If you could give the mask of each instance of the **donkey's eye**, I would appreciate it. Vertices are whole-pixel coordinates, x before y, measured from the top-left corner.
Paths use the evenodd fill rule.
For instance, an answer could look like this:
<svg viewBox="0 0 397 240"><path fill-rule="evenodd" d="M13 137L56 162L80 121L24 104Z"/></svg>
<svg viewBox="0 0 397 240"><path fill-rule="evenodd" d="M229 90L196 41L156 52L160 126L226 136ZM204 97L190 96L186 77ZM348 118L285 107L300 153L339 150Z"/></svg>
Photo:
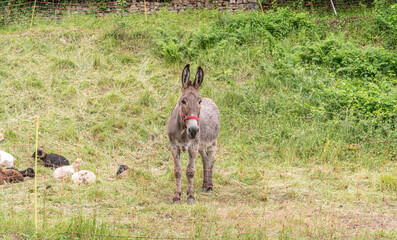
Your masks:
<svg viewBox="0 0 397 240"><path fill-rule="evenodd" d="M182 100L182 104L185 105L186 105L186 101L184 100Z"/></svg>
<svg viewBox="0 0 397 240"><path fill-rule="evenodd" d="M202 101L201 100L197 103L200 105L201 105Z"/></svg>

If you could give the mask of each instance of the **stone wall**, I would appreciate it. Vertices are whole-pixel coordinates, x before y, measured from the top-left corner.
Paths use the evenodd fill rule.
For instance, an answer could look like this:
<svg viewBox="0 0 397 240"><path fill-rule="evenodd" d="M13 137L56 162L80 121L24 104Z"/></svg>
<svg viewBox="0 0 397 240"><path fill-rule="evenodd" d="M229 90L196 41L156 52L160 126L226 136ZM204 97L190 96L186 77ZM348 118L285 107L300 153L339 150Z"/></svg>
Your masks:
<svg viewBox="0 0 397 240"><path fill-rule="evenodd" d="M163 9L173 12L179 12L184 11L188 9L217 9L223 11L229 11L233 12L239 10L254 10L258 8L257 0L171 0L168 2L150 2L146 1L146 12L150 14ZM145 13L145 2L142 0L137 1L135 0L130 1L132 2L128 2L128 11L133 12L138 12Z"/></svg>

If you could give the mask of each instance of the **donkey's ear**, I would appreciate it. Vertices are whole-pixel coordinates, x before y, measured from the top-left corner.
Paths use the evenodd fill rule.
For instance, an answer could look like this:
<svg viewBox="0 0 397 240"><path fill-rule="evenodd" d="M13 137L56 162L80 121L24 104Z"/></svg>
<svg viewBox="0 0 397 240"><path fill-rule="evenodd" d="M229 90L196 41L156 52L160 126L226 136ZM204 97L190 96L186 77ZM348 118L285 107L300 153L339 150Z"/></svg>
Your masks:
<svg viewBox="0 0 397 240"><path fill-rule="evenodd" d="M195 76L194 82L193 85L196 89L200 89L199 88L201 85L203 81L204 73L203 69L200 67L198 67L197 72Z"/></svg>
<svg viewBox="0 0 397 240"><path fill-rule="evenodd" d="M182 74L182 86L183 88L187 87L191 84L190 79L190 67L189 69L190 65L188 63L184 68Z"/></svg>

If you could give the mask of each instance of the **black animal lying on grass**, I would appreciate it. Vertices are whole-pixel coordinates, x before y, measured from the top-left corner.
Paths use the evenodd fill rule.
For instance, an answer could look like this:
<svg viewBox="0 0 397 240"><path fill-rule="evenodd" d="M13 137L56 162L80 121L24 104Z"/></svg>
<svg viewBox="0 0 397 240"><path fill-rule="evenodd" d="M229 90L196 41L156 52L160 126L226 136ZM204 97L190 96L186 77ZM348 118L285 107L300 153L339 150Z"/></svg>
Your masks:
<svg viewBox="0 0 397 240"><path fill-rule="evenodd" d="M119 178L125 177L128 173L129 171L129 167L125 165L119 165L119 167L116 174L116 177Z"/></svg>
<svg viewBox="0 0 397 240"><path fill-rule="evenodd" d="M24 177L28 177L33 178L35 177L35 173L33 168L28 168L25 170L19 171L18 169L14 168L6 168L9 169L13 169L19 172Z"/></svg>
<svg viewBox="0 0 397 240"><path fill-rule="evenodd" d="M46 153L43 147L39 147L37 150L37 158L41 159L43 160L45 164L44 166L47 167L56 168L70 165L69 161L64 157L60 155L56 154L46 154ZM34 159L36 155L36 152L34 152L32 156Z"/></svg>

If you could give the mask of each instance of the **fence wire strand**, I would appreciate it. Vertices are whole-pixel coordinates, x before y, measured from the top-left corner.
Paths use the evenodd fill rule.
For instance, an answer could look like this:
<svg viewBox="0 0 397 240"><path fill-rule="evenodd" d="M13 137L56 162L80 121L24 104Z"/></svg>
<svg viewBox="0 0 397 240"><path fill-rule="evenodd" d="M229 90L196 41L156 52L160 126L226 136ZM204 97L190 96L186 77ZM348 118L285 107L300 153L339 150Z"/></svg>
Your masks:
<svg viewBox="0 0 397 240"><path fill-rule="evenodd" d="M218 0L214 1L202 0L132 0L86 1L76 1L72 0L66 1L55 0L49 1L34 1L36 0L24 1L4 0L0 2L0 26L9 24L13 22L25 22L32 26L37 17L43 17L53 19L59 19L66 15L83 14L93 14L97 16L102 16L112 14L125 15L144 14L147 21L147 14L153 14L161 11L180 12L186 11L190 9L215 9L232 12L243 10L258 11L263 12L280 7L288 7L294 9L305 9L311 11L322 11L333 15L333 9L331 1L325 0L225 0ZM376 1L368 0L333 0L335 9L339 12L344 10L361 9L372 7ZM385 0L385 4L393 3L393 0Z"/></svg>

